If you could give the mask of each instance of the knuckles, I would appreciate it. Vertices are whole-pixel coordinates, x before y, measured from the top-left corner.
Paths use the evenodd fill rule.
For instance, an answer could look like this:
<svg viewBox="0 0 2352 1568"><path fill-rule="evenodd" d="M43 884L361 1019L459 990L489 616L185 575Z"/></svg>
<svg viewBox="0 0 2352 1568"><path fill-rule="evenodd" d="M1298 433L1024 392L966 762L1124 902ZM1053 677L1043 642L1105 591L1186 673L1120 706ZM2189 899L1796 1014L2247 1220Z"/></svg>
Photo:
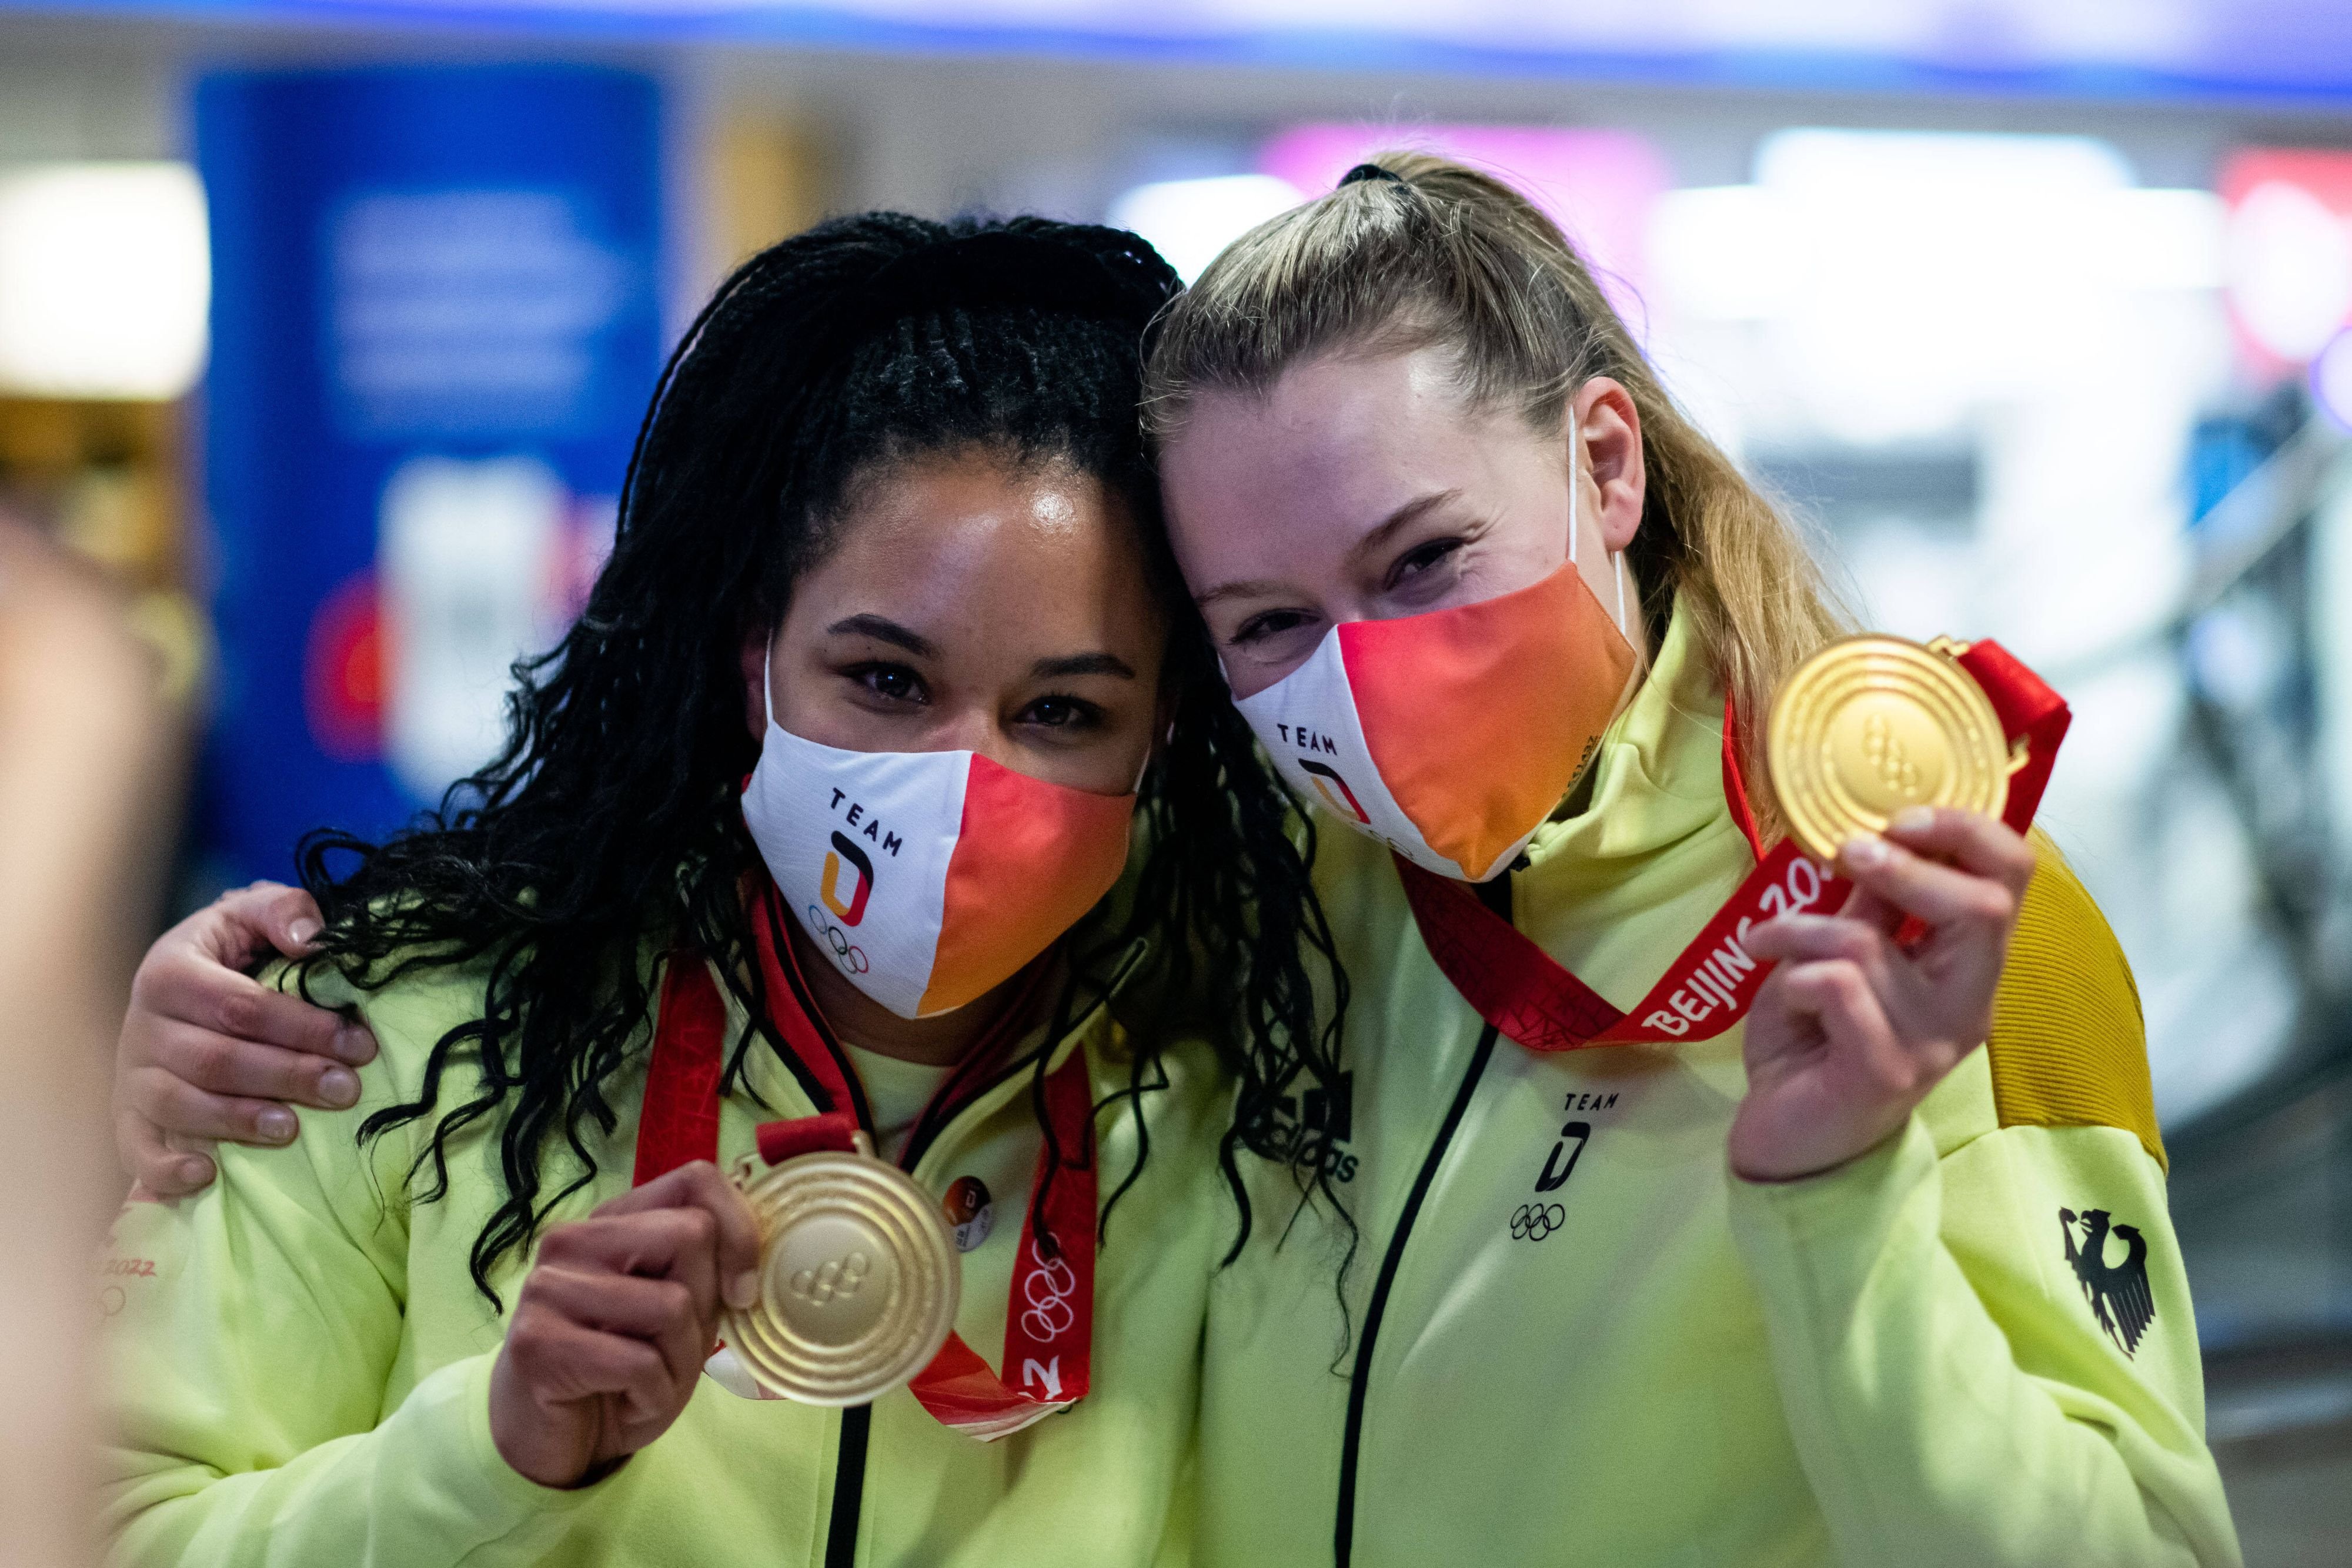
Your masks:
<svg viewBox="0 0 2352 1568"><path fill-rule="evenodd" d="M235 1048L228 1040L199 1036L190 1039L184 1038L171 1052L173 1060L165 1065L177 1076L198 1088L219 1092L231 1075L235 1058Z"/></svg>
<svg viewBox="0 0 2352 1568"><path fill-rule="evenodd" d="M585 1221L551 1228L541 1242L541 1258L544 1260L564 1261L584 1258L593 1254L593 1233ZM536 1280L539 1273L534 1270L531 1279Z"/></svg>
<svg viewBox="0 0 2352 1568"><path fill-rule="evenodd" d="M1865 1053L1861 1067L1863 1078L1886 1100L1898 1101L1916 1097L1939 1075L1930 1073L1916 1056L1898 1045L1889 1050Z"/></svg>
<svg viewBox="0 0 2352 1568"><path fill-rule="evenodd" d="M1972 879L1976 883L1964 905L1964 917L1977 924L1993 927L2006 927L2017 919L2021 901L2010 889L2000 883L1984 879Z"/></svg>
<svg viewBox="0 0 2352 1568"><path fill-rule="evenodd" d="M659 1314L672 1326L693 1326L698 1316L693 1292L680 1281L664 1280L656 1282Z"/></svg>
<svg viewBox="0 0 2352 1568"><path fill-rule="evenodd" d="M1858 965L1844 957L1821 957L1806 963L1789 973L1788 987L1800 999L1821 1008L1836 1008L1850 1012L1869 987Z"/></svg>
<svg viewBox="0 0 2352 1568"><path fill-rule="evenodd" d="M143 1066L125 1071L117 1086L118 1102L157 1126L163 1126L188 1088L178 1076L163 1067Z"/></svg>
<svg viewBox="0 0 2352 1568"><path fill-rule="evenodd" d="M528 1380L544 1372L557 1354L557 1347L551 1334L555 1314L537 1299L527 1281L510 1319L504 1349L517 1370Z"/></svg>
<svg viewBox="0 0 2352 1568"><path fill-rule="evenodd" d="M718 1220L709 1209L698 1206L675 1211L677 1227L683 1233L681 1239L686 1246L698 1251L706 1251L714 1248L718 1238Z"/></svg>
<svg viewBox="0 0 2352 1568"><path fill-rule="evenodd" d="M1821 940L1825 956L1859 966L1876 956L1885 942L1881 934L1857 920L1835 919L1829 922Z"/></svg>
<svg viewBox="0 0 2352 1568"><path fill-rule="evenodd" d="M258 999L249 993L240 990L223 997L215 1009L218 1031L233 1038L257 1039L261 1031L262 1016Z"/></svg>
<svg viewBox="0 0 2352 1568"><path fill-rule="evenodd" d="M191 971L200 967L201 960L194 959L185 952L178 932L174 931L159 937L142 959L133 974L131 989L135 1003L142 1006L156 1006L156 993L171 991L191 977Z"/></svg>

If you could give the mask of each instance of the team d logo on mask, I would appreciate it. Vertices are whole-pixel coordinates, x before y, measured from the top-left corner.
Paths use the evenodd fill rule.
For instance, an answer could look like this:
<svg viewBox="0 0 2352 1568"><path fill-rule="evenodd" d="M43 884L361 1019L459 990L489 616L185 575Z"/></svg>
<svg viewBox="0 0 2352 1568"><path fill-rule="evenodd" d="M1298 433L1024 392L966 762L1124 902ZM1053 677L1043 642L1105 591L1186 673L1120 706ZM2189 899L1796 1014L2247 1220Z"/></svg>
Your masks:
<svg viewBox="0 0 2352 1568"><path fill-rule="evenodd" d="M1368 825L1371 820L1344 779L1334 768L1310 758L1300 758L1297 765L1309 779L1314 788L1332 811L1344 818L1350 818L1358 823Z"/></svg>
<svg viewBox="0 0 2352 1568"><path fill-rule="evenodd" d="M775 883L812 939L863 992L904 1018L927 1017L962 1006L1010 977L1076 923L1113 885L1124 865L1134 796L1103 796L1034 779L968 751L870 753L831 747L791 734L771 721L761 758L743 795L744 816Z"/></svg>
<svg viewBox="0 0 2352 1568"><path fill-rule="evenodd" d="M866 952L843 927L856 927L864 918L875 883L875 871L872 860L855 841L835 830L824 859L817 904L809 904L805 914L811 931L820 938L846 974L856 977L868 973L871 965Z"/></svg>
<svg viewBox="0 0 2352 1568"><path fill-rule="evenodd" d="M855 841L836 830L831 836L831 848L825 856L820 896L824 904L845 925L855 926L862 920L874 883L874 863ZM845 898L842 895L844 864L851 871L850 891Z"/></svg>

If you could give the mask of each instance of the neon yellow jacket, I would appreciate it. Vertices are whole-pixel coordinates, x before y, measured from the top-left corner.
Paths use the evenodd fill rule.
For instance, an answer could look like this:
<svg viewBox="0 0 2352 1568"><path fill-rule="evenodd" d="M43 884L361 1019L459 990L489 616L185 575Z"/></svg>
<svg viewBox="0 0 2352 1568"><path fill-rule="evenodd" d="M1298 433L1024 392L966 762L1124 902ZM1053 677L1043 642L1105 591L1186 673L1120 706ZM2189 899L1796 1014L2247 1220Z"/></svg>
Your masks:
<svg viewBox="0 0 2352 1568"><path fill-rule="evenodd" d="M1257 1222L1244 1258L1213 1281L1202 1396L1199 1555L1207 1564L1460 1563L1995 1565L2236 1563L2239 1552L2203 1427L2198 1339L2167 1202L2135 993L2111 935L2062 862L2044 858L2004 977L1993 1039L1938 1087L1898 1139L1829 1174L1787 1185L1746 1185L1727 1172L1726 1134L1745 1086L1738 1030L1696 1044L1537 1055L1491 1034L1428 957L1385 850L1354 833L1323 832L1317 873L1351 980L1346 1093L1292 1105L1286 1124L1322 1156L1357 1227L1354 1238L1320 1206L1303 1213L1287 1171L1245 1157ZM1516 925L1621 1007L1635 1001L1753 864L1722 800L1721 700L1676 621L1653 675L1604 741L1590 808L1543 829L1512 884ZM1342 1306L1333 1271L1353 1245Z"/></svg>
<svg viewBox="0 0 2352 1568"><path fill-rule="evenodd" d="M734 1396L706 1376L676 1426L605 1480L573 1493L538 1488L509 1469L489 1440L486 1389L503 1325L468 1278L468 1249L499 1196L495 1141L478 1134L456 1143L446 1201L409 1202L403 1180L432 1123L412 1124L362 1149L353 1134L369 1112L413 1096L433 1041L478 1007L481 973L443 971L356 998L383 1048L352 1111L309 1114L300 1140L280 1151L223 1146L217 1184L179 1203L133 1202L118 1221L100 1281L120 1439L109 1455L108 1521L118 1563L165 1564L638 1564L1127 1563L1154 1558L1190 1447L1205 1281L1231 1226L1213 1157L1226 1093L1205 1049L1178 1045L1165 1054L1166 1088L1142 1096L1151 1155L1113 1211L1098 1265L1092 1391L1073 1409L991 1445L944 1428L900 1389L861 1416ZM992 1195L993 1225L964 1262L959 1331L992 1365L1001 1354L1012 1257L1040 1142L1024 1062L956 1115L912 1172L935 1194L971 1174ZM755 1047L746 1074L767 1111L738 1093L721 1106L721 1165L751 1148L756 1123L814 1109L773 1053ZM612 1092L622 1124L594 1148L599 1174L557 1217L577 1218L630 1182L643 1056ZM1099 1009L1053 1051L1087 1051L1098 1102L1129 1085L1126 1033ZM1135 1162L1137 1129L1124 1100L1097 1115L1105 1198ZM510 1259L495 1280L510 1303L524 1270ZM453 1071L442 1106L470 1093Z"/></svg>

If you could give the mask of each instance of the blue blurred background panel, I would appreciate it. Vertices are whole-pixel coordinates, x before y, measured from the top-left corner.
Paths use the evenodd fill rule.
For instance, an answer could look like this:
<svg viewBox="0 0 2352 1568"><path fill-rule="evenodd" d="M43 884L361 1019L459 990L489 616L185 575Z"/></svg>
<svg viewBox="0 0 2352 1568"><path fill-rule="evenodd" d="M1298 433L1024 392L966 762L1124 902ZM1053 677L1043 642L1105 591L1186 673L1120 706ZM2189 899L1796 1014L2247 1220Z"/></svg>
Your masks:
<svg viewBox="0 0 2352 1568"><path fill-rule="evenodd" d="M1830 90L1990 92L2111 97L2352 95L2352 8L2336 0L1882 0L1868 5L1802 0L1727 7L1709 0L1659 0L1640 6L1535 0L1473 6L1424 5L1349 7L1321 0L1261 0L1244 7L1206 0L86 0L70 10L198 18L499 28L581 37L803 45L815 47L1076 55L1250 66L1524 74L1537 72L1727 88Z"/></svg>
<svg viewBox="0 0 2352 1568"><path fill-rule="evenodd" d="M201 798L202 838L227 877L287 876L298 835L320 824L382 833L490 754L506 662L553 642L593 560L661 353L659 110L655 85L635 74L581 67L483 67L215 74L196 90L198 161L209 197L215 274L205 444L206 503L216 544L220 693Z"/></svg>

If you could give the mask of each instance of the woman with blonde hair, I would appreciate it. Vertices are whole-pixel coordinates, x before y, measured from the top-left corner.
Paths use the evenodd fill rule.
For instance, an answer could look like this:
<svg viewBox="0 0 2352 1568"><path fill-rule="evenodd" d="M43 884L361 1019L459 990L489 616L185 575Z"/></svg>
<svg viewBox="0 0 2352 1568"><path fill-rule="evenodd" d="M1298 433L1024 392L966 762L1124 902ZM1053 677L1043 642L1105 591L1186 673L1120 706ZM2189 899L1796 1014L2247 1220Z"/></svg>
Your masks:
<svg viewBox="0 0 2352 1568"><path fill-rule="evenodd" d="M1339 1028L1245 1081L1236 1126L1277 1157L1245 1162L1259 1224L1212 1286L1202 1415L1202 1556L1210 1563L2231 1563L2238 1551L2202 1429L2200 1365L2129 972L2099 914L2055 852L1986 816L1920 809L1836 855L1857 894L1841 910L1793 868L1784 914L1746 934L1746 956L1777 965L1741 1026L1725 972L1677 962L1783 827L1764 779L1759 732L1781 682L1842 628L1792 529L1674 406L1581 260L1549 220L1496 179L1432 157L1391 154L1236 242L1161 317L1145 391L1172 540L1237 702L1278 768L1327 821L1314 871L1350 984ZM1696 976L1671 1009L1661 973Z"/></svg>

